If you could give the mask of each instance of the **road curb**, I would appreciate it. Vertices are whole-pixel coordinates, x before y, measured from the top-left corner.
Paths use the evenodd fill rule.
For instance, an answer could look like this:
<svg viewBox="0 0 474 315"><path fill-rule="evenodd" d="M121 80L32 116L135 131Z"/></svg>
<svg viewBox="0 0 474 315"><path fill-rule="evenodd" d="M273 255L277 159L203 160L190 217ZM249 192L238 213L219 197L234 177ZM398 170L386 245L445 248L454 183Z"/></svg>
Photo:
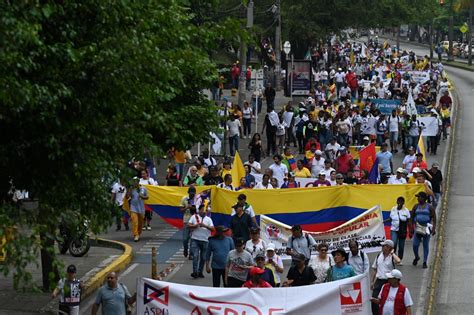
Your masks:
<svg viewBox="0 0 474 315"><path fill-rule="evenodd" d="M458 109L460 105L459 95L456 92L456 101L454 107L452 118L451 132L447 148L446 149L448 153L449 151L448 158L444 172L445 174L445 192L444 190L442 205L438 220L436 251L435 251L433 267L431 271L431 276L427 301L425 314L430 315L434 314L436 299L438 291L438 284L440 280L441 271L443 260L443 251L445 240L445 225L449 211L448 207L450 187L451 178L452 160L453 160L456 131L458 115Z"/></svg>
<svg viewBox="0 0 474 315"><path fill-rule="evenodd" d="M107 274L113 271L116 272L123 270L129 265L132 259L132 250L131 246L121 242L99 238L91 239L91 246L113 248L123 250L122 254L104 267L98 266L99 271L84 281L85 287L81 294L81 300L84 300L103 284ZM45 306L39 312L43 314L57 314L57 300L53 300Z"/></svg>
<svg viewBox="0 0 474 315"><path fill-rule="evenodd" d="M92 240L94 246L103 247L107 247L119 249L124 250L123 254L116 259L104 268L94 275L84 283L85 287L82 293L81 297L83 300L89 296L97 289L102 286L106 277L108 273L113 272L118 272L126 268L130 263L132 259L132 250L131 246L121 242L99 238Z"/></svg>

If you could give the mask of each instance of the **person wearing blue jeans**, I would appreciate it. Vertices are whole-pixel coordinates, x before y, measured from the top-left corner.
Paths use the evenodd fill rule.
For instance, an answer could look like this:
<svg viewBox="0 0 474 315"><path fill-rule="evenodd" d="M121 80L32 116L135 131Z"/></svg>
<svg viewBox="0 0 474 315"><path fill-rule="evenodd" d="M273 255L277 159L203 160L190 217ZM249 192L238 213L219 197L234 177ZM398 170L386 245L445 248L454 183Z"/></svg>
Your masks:
<svg viewBox="0 0 474 315"><path fill-rule="evenodd" d="M419 248L421 241L423 244L423 268L427 268L427 261L429 253L429 241L431 235L435 235L436 231L436 213L433 207L428 202L428 196L424 191L417 193L418 203L414 207L412 211L410 223L415 222L416 226L414 233L413 242L413 249L415 257L413 261L413 265L416 266L420 258L419 255ZM427 232L428 224L432 225L430 233ZM414 226L411 223L410 226Z"/></svg>
<svg viewBox="0 0 474 315"><path fill-rule="evenodd" d="M211 218L206 216L206 211L205 207L202 203L199 207L198 213L191 216L189 220L188 226L192 232L191 233L191 250L193 257L193 271L191 275L192 278L204 278L203 272L204 264L206 260L206 256L208 244L208 240L214 228Z"/></svg>

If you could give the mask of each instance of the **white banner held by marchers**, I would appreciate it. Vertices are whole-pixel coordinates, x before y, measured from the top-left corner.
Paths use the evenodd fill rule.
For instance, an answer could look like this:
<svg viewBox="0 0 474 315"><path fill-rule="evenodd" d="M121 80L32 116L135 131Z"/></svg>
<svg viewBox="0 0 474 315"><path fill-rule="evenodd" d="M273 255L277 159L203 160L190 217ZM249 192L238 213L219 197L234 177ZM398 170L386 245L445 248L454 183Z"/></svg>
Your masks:
<svg viewBox="0 0 474 315"><path fill-rule="evenodd" d="M317 244L322 243L327 243L329 247L329 252L338 248L343 248L349 252L348 244L350 240L357 240L362 250L367 253L380 251L381 247L380 243L384 241L386 237L383 223L383 219L380 206L374 206L358 216L347 222L328 231L322 232L311 232L305 231L303 232L312 235ZM261 237L267 244L274 243L276 253L284 259L291 259L291 257L285 254L285 250L288 244L288 240L291 235L291 226L285 224L261 214L260 219Z"/></svg>
<svg viewBox="0 0 474 315"><path fill-rule="evenodd" d="M308 315L329 314L333 315L342 314L362 315L369 314L370 306L369 273L337 281L300 287L276 288L218 288L186 285L160 281L144 278L139 279L137 286L137 314L189 315L226 314L239 315L243 314L252 315L270 315L293 314Z"/></svg>
<svg viewBox="0 0 474 315"><path fill-rule="evenodd" d="M438 134L439 128L438 123L438 119L435 117L428 116L426 117L418 117L417 119L420 123L422 126L422 131L421 135L424 136L435 136Z"/></svg>

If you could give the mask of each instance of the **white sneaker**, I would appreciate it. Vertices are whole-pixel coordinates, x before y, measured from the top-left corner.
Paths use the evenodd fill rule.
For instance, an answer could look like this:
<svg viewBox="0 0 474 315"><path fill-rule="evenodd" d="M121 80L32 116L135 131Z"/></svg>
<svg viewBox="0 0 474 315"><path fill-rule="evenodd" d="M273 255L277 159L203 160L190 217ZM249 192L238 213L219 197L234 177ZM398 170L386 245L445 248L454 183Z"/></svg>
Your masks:
<svg viewBox="0 0 474 315"><path fill-rule="evenodd" d="M146 230L146 226L144 226L143 225L142 230Z"/></svg>
<svg viewBox="0 0 474 315"><path fill-rule="evenodd" d="M138 242L139 240L139 236L135 236L134 239L135 242Z"/></svg>
<svg viewBox="0 0 474 315"><path fill-rule="evenodd" d="M147 226L146 228L147 230L151 230L151 226Z"/></svg>

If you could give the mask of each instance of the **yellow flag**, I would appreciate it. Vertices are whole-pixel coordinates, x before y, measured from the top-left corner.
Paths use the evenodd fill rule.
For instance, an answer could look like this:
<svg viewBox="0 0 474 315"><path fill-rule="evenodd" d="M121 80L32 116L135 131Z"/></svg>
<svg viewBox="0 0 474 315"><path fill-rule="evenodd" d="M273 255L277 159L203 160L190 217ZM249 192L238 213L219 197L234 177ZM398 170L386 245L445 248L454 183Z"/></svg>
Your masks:
<svg viewBox="0 0 474 315"><path fill-rule="evenodd" d="M417 153L419 153L423 154L423 161L427 162L426 161L426 157L424 144L423 137L423 136L420 135L417 148Z"/></svg>
<svg viewBox="0 0 474 315"><path fill-rule="evenodd" d="M245 170L243 164L243 163L238 152L236 152L235 155L231 171L232 179L232 185L236 188L240 186L240 179L245 176Z"/></svg>

